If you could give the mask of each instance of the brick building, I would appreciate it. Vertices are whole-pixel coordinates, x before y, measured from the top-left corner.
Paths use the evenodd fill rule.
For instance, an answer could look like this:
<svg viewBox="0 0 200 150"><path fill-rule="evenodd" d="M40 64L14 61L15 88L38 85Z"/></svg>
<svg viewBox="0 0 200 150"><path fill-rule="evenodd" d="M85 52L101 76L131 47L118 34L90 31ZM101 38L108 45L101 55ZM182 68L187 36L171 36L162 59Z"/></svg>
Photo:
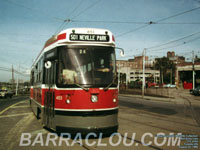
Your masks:
<svg viewBox="0 0 200 150"><path fill-rule="evenodd" d="M143 56L137 56L133 59L125 60L117 60L116 65L117 63L117 66L118 72L123 73L125 73L127 78L127 83L131 81L142 80L143 74ZM160 74L158 70L154 70L152 69L153 67L154 61L148 59L148 56L146 56L145 59L145 77L146 79L151 78L155 81L153 82L158 82Z"/></svg>

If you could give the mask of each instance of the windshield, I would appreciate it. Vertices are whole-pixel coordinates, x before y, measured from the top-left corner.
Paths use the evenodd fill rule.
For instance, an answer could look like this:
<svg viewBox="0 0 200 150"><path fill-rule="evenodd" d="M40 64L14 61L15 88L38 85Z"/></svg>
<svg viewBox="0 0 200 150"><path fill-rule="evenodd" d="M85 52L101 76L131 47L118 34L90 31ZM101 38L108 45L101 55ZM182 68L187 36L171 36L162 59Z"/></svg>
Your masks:
<svg viewBox="0 0 200 150"><path fill-rule="evenodd" d="M65 86L74 85L78 84L87 87L94 86L106 86L112 82L116 72L115 63L115 53L114 48L110 47L87 47L73 48L61 47L59 51L58 80L57 82L58 86L65 87Z"/></svg>

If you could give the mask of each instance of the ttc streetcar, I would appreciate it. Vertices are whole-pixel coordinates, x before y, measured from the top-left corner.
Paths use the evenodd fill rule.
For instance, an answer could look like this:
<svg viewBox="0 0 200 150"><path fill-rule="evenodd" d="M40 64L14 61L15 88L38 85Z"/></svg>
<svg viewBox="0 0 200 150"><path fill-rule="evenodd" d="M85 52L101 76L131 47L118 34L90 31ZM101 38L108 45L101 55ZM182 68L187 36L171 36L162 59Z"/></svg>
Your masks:
<svg viewBox="0 0 200 150"><path fill-rule="evenodd" d="M43 125L59 132L68 131L75 133L79 132L83 133L94 132L101 132L105 133L116 132L118 128L118 94L116 68L115 43L114 37L110 31L105 29L83 28L70 28L62 31L48 40L45 44L44 47L33 64L31 70L31 81L30 104L34 113L37 117L37 118L42 120Z"/></svg>

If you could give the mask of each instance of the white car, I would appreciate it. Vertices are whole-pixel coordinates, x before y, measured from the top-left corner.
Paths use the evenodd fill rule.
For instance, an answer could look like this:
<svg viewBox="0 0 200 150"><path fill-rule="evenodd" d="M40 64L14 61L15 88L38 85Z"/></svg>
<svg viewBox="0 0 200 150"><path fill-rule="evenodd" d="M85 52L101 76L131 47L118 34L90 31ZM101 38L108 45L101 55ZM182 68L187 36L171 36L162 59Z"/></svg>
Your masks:
<svg viewBox="0 0 200 150"><path fill-rule="evenodd" d="M172 84L166 84L164 85L163 86L163 87L168 88L176 88L176 85Z"/></svg>
<svg viewBox="0 0 200 150"><path fill-rule="evenodd" d="M172 88L176 88L176 85L172 84L169 86Z"/></svg>

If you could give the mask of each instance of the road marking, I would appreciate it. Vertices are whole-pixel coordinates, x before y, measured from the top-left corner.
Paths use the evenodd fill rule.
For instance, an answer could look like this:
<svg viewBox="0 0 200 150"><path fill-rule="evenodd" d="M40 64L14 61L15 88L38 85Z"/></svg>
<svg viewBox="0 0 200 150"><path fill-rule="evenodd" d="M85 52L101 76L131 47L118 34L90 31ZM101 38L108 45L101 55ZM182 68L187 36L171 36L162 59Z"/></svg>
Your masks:
<svg viewBox="0 0 200 150"><path fill-rule="evenodd" d="M30 106L28 105L26 106L15 106L11 108L27 108L25 107L29 108L28 107L30 108Z"/></svg>
<svg viewBox="0 0 200 150"><path fill-rule="evenodd" d="M17 105L18 104L22 103L28 100L23 100L23 101L16 103L6 108L0 112L0 116L1 115L9 109Z"/></svg>
<svg viewBox="0 0 200 150"><path fill-rule="evenodd" d="M44 129L39 129L41 130L38 130L31 132L31 135L34 136L38 134L39 133L45 134L50 133L48 131Z"/></svg>
<svg viewBox="0 0 200 150"><path fill-rule="evenodd" d="M0 116L0 118L13 117L26 115L33 114L32 112L30 113L24 113L18 114L8 115L4 115Z"/></svg>
<svg viewBox="0 0 200 150"><path fill-rule="evenodd" d="M13 148L15 144L16 145L18 143L18 139L16 139L16 137L20 137L23 132L27 131L27 129L30 129L30 125L32 125L32 121L35 119L34 115L30 114L26 116L19 120L13 127L13 129L12 127L4 138L3 141L5 144L3 145L5 145L7 150L11 150L15 149Z"/></svg>

